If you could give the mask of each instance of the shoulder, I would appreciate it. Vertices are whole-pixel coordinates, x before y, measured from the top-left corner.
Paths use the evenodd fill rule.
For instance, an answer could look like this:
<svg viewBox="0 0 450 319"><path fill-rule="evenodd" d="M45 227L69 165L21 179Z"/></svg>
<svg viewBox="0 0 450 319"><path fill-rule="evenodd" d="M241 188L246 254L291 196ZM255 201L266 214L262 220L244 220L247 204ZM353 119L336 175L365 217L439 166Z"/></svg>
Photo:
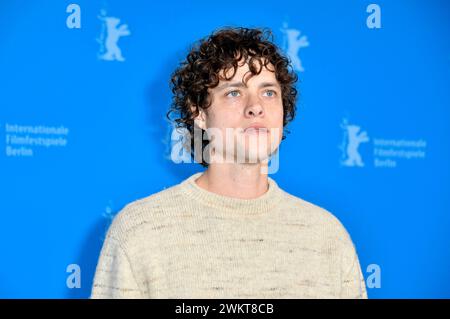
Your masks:
<svg viewBox="0 0 450 319"><path fill-rule="evenodd" d="M126 204L114 217L108 229L107 236L112 238L121 243L125 243L133 238L139 237L145 234L145 236L151 236L152 230L158 230L168 217L167 214L168 208L172 207L176 210L176 206L180 203L182 194L179 190L179 185L175 185L142 198L137 199Z"/></svg>
<svg viewBox="0 0 450 319"><path fill-rule="evenodd" d="M346 228L337 216L327 209L303 198L294 195L282 190L284 199L280 202L284 207L284 211L290 212L287 217L296 220L300 220L302 224L306 224L310 228L327 235L332 240L336 240L348 245L348 244L352 245L350 236Z"/></svg>
<svg viewBox="0 0 450 319"><path fill-rule="evenodd" d="M313 232L307 234L313 237L315 244L320 244L327 249L332 249L339 255L342 269L346 273L358 264L358 256L355 244L346 228L339 218L331 212L325 208L299 197L286 193L285 192L286 200L293 209L291 215L297 223L300 219L302 225Z"/></svg>

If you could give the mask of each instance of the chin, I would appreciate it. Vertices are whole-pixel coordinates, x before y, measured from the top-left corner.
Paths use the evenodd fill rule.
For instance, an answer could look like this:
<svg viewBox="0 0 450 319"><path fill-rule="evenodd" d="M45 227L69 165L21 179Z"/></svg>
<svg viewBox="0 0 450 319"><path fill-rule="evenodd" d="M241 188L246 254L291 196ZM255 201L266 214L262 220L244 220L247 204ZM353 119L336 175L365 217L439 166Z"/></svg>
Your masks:
<svg viewBox="0 0 450 319"><path fill-rule="evenodd" d="M242 158L237 158L237 162L240 163L255 163L267 161L270 157L272 153L270 153L270 150L271 149L267 148L263 150L258 152L258 150L257 149L253 149L242 151L243 156L240 157Z"/></svg>

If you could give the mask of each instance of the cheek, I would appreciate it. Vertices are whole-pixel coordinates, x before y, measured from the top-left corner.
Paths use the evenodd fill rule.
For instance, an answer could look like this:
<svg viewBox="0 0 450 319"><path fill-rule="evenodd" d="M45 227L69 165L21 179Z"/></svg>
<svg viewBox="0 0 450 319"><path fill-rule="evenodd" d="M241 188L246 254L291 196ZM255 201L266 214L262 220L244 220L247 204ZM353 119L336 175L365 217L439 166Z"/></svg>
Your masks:
<svg viewBox="0 0 450 319"><path fill-rule="evenodd" d="M216 113L216 116L213 122L215 126L215 127L224 129L227 128L232 128L239 127L242 120L242 113L237 110L229 110L225 112Z"/></svg>
<svg viewBox="0 0 450 319"><path fill-rule="evenodd" d="M271 120L270 121L270 125L272 129L271 128L272 140L274 142L280 142L283 134L283 108L280 106L279 108L273 109L273 110L269 115Z"/></svg>
<svg viewBox="0 0 450 319"><path fill-rule="evenodd" d="M281 106L277 106L277 107L270 109L269 114L267 114L273 127L282 127L283 125L283 107Z"/></svg>
<svg viewBox="0 0 450 319"><path fill-rule="evenodd" d="M220 111L216 108L210 107L210 110L207 119L207 127L210 128L219 128L221 127L221 123L223 120L222 114L220 114Z"/></svg>

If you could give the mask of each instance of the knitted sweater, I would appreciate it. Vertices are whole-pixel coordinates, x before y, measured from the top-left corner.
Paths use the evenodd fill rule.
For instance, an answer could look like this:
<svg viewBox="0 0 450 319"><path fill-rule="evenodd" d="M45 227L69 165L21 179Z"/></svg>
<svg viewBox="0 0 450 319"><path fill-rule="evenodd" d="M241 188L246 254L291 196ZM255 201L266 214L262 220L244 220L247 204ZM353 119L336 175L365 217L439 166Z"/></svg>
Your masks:
<svg viewBox="0 0 450 319"><path fill-rule="evenodd" d="M269 187L263 195L254 199L241 199L216 194L200 187L194 182L203 173L196 173L174 186L128 204L117 214L108 230L100 255L90 298L367 298L366 289L355 247L348 233L336 217L324 209L282 190L272 178L268 177Z"/></svg>

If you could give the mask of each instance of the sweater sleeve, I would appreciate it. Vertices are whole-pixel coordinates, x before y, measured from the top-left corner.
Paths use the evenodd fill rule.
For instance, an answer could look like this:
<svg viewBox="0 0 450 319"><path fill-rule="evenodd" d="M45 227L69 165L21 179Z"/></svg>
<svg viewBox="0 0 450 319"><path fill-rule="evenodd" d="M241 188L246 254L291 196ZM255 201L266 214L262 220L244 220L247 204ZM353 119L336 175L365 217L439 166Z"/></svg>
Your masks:
<svg viewBox="0 0 450 319"><path fill-rule="evenodd" d="M349 299L368 299L365 282L361 269L357 253L355 247L348 234L346 232L346 243L345 243L342 255L341 276L341 291L340 298Z"/></svg>
<svg viewBox="0 0 450 319"><path fill-rule="evenodd" d="M92 299L132 298L143 298L143 295L137 283L128 257L125 250L121 246L119 241L111 236L107 236L102 248L97 266L92 289L91 296Z"/></svg>

